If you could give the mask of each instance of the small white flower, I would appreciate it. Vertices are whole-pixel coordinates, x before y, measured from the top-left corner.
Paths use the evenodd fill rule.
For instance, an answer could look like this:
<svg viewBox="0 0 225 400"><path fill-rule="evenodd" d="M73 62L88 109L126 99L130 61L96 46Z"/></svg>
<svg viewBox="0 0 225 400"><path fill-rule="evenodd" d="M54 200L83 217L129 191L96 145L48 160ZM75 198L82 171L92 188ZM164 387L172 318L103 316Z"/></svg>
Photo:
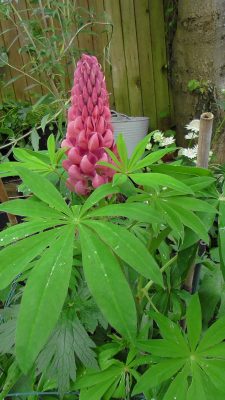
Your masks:
<svg viewBox="0 0 225 400"><path fill-rule="evenodd" d="M193 139L198 138L198 136L195 132L191 131L189 133L185 135L185 139L189 140Z"/></svg>
<svg viewBox="0 0 225 400"><path fill-rule="evenodd" d="M193 120L188 124L184 127L188 130L196 133L200 132L199 131L200 123L200 120L196 119Z"/></svg>
<svg viewBox="0 0 225 400"><path fill-rule="evenodd" d="M165 137L159 142L159 146L161 147L165 147L170 145L174 143L175 141L175 139L174 138L170 136L171 137Z"/></svg>
<svg viewBox="0 0 225 400"><path fill-rule="evenodd" d="M180 149L178 154L186 157L190 159L195 159L197 157L198 147L197 145L192 148L184 148Z"/></svg>
<svg viewBox="0 0 225 400"><path fill-rule="evenodd" d="M151 142L149 142L146 146L146 150L151 150L152 146Z"/></svg>
<svg viewBox="0 0 225 400"><path fill-rule="evenodd" d="M154 130L153 138L154 142L161 142L164 137L163 133L161 131L157 130L155 132Z"/></svg>

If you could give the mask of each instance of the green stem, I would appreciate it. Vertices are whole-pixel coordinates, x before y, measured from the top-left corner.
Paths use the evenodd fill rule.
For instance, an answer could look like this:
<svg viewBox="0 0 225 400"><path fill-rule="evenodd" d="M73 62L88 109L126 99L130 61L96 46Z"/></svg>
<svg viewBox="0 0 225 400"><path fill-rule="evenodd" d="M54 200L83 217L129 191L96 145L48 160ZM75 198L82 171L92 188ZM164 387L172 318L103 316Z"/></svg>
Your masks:
<svg viewBox="0 0 225 400"><path fill-rule="evenodd" d="M165 264L163 266L160 271L163 273L166 269L172 265L176 260L178 256L179 255L176 255ZM150 280L142 290L142 292L148 292L148 291L154 283L154 281Z"/></svg>

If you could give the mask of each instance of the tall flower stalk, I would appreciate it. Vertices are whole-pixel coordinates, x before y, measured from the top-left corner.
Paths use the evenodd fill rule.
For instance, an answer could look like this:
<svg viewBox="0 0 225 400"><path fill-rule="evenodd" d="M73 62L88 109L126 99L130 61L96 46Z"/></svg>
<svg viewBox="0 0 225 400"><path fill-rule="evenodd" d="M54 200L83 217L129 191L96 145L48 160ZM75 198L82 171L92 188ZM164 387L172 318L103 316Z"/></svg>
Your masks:
<svg viewBox="0 0 225 400"><path fill-rule="evenodd" d="M68 147L67 155L67 159L63 161L63 166L68 172L67 186L70 190L82 195L87 195L92 190L112 179L113 171L109 168L97 165L98 161L112 162L104 148L108 148L114 152L115 148L113 134L113 130L111 122L111 115L109 107L109 97L106 88L105 79L100 66L96 57L84 54L78 62L74 75L74 85L72 89L72 104L68 111L68 122L66 138L62 143L62 147Z"/></svg>

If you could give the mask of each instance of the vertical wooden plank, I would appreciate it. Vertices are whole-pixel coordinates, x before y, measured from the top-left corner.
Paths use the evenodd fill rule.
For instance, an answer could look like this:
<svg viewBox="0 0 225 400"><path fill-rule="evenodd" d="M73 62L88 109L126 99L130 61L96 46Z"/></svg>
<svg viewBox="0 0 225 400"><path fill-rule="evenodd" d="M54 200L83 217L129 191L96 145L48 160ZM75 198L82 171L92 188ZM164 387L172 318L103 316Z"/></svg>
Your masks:
<svg viewBox="0 0 225 400"><path fill-rule="evenodd" d="M135 21L133 0L120 0L121 9L122 25L123 33L125 56L127 70L128 86L130 107L130 111L132 115L143 115L142 99L141 92L141 82L139 66L138 54L137 45L136 28Z"/></svg>
<svg viewBox="0 0 225 400"><path fill-rule="evenodd" d="M12 29L15 25L10 20L2 19L1 23L2 29L3 31L9 29L9 30L4 36L4 41L9 60L9 63L17 68L21 68L21 58L18 52L18 39L16 39L17 35L18 35L16 27L12 31ZM17 101L18 100L23 100L25 99L24 88L26 85L26 80L23 75L22 77L17 80L12 84ZM12 68L10 68L10 75L12 79L20 75L20 72Z"/></svg>
<svg viewBox="0 0 225 400"><path fill-rule="evenodd" d="M13 85L7 86L9 87L4 88L4 84L11 79L12 79L11 70L8 66L4 66L3 68L2 66L0 70L1 78L0 90L1 94L1 100L4 100L8 98L15 98L15 94ZM0 38L0 46L4 51L6 50L5 37L6 33L4 33L4 30L3 25L0 20L0 29L1 33Z"/></svg>
<svg viewBox="0 0 225 400"><path fill-rule="evenodd" d="M89 25L80 32L78 36L78 41L80 50L84 53L86 52L92 54L93 52L93 44L92 35L89 33L84 31L91 31L92 27L93 26ZM79 11L80 15L83 17L86 22L90 22L89 19L89 7L88 0L77 0L76 5L76 6L80 8Z"/></svg>
<svg viewBox="0 0 225 400"><path fill-rule="evenodd" d="M33 20L34 18L33 14L32 13L32 7L29 1L30 0L21 0L21 5L23 5L23 17L29 20ZM44 94L42 86L38 84L34 86L34 88L28 91L32 103L35 103L35 101ZM24 63L24 65L30 62L30 58L29 54L25 53L24 52L22 56ZM31 78L27 77L27 80L28 86L36 84ZM21 44L24 44L24 37L22 36L21 35L20 40ZM41 81L40 75L37 74L36 78ZM28 73L29 73L29 69L28 67L24 70Z"/></svg>
<svg viewBox="0 0 225 400"><path fill-rule="evenodd" d="M97 34L93 36L93 48L94 54L98 59L103 69L105 75L107 88L109 94L110 104L111 108L115 109L114 96L112 77L112 68L110 63L105 57L105 49L110 39L110 35L108 35L106 31L108 28L106 25L94 24L92 30ZM104 7L104 0L89 0L89 8L90 12L94 11L94 15L96 20L103 23L108 22L106 18Z"/></svg>
<svg viewBox="0 0 225 400"><path fill-rule="evenodd" d="M18 3L14 4L19 15L14 13L14 19L17 26L17 34L19 35L17 43L18 50L26 44L25 37L25 33L21 25L22 23L21 19L26 21L32 16L27 13L27 5L25 0L20 0ZM24 92L24 98L29 101L34 103L33 96L37 97L41 95L42 93L40 85L36 84L36 83L33 79L26 75L24 78L23 84L26 84L23 88ZM29 75L29 67L26 65L30 62L30 58L28 54L23 52L19 54L20 56L20 67L23 71ZM32 89L28 90L24 90L28 87L32 86L35 85ZM36 78L39 79L38 75Z"/></svg>
<svg viewBox="0 0 225 400"><path fill-rule="evenodd" d="M21 22L17 14L11 13L12 17L14 21L15 27L16 28L14 34L11 30L6 37L7 43L7 48L9 48L9 56L10 64L14 67L18 68L22 73L13 68L11 69L12 77L17 76L21 74L22 75L19 79L14 82L15 93L18 100L29 100L29 94L23 90L27 87L28 83L26 76L23 74L24 68L23 69L24 63L22 56L19 52L21 46L20 37L20 30L18 26ZM13 4L19 14L21 6L21 2L18 3L14 0L12 4ZM7 26L13 26L13 22L6 21Z"/></svg>
<svg viewBox="0 0 225 400"><path fill-rule="evenodd" d="M115 105L116 111L121 113L130 114L130 109L128 87L126 65L125 60L123 38L122 25L120 9L120 4L119 0L104 0L105 11L111 18L114 28L110 49L112 68L112 75L114 91Z"/></svg>
<svg viewBox="0 0 225 400"><path fill-rule="evenodd" d="M163 0L149 0L150 14L151 37L152 39L153 61L154 74L154 78L156 90L155 92L156 98L157 118L159 127L164 126L163 119L168 118L170 114L169 97L166 63L167 63L165 36L164 17Z"/></svg>
<svg viewBox="0 0 225 400"><path fill-rule="evenodd" d="M153 62L152 57L152 53L151 34L149 18L149 0L134 0L135 15L138 46L139 64L140 68L141 86L143 107L143 111L144 115L150 117L150 125L152 129L156 128L157 124L157 118L155 98L155 92L156 90L154 82Z"/></svg>

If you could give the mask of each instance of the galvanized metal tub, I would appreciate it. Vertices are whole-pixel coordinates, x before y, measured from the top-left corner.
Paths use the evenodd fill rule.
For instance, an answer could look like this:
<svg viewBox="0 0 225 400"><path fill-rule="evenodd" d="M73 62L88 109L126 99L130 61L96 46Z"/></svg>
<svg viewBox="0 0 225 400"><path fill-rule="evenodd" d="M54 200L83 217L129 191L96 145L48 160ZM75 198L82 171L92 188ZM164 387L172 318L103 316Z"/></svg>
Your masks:
<svg viewBox="0 0 225 400"><path fill-rule="evenodd" d="M111 111L112 117L112 123L114 130L114 137L116 142L119 132L123 135L127 148L128 152L128 156L132 156L131 155L136 145L145 137L148 132L149 122L149 117L130 117L124 114L117 113L113 110Z"/></svg>

